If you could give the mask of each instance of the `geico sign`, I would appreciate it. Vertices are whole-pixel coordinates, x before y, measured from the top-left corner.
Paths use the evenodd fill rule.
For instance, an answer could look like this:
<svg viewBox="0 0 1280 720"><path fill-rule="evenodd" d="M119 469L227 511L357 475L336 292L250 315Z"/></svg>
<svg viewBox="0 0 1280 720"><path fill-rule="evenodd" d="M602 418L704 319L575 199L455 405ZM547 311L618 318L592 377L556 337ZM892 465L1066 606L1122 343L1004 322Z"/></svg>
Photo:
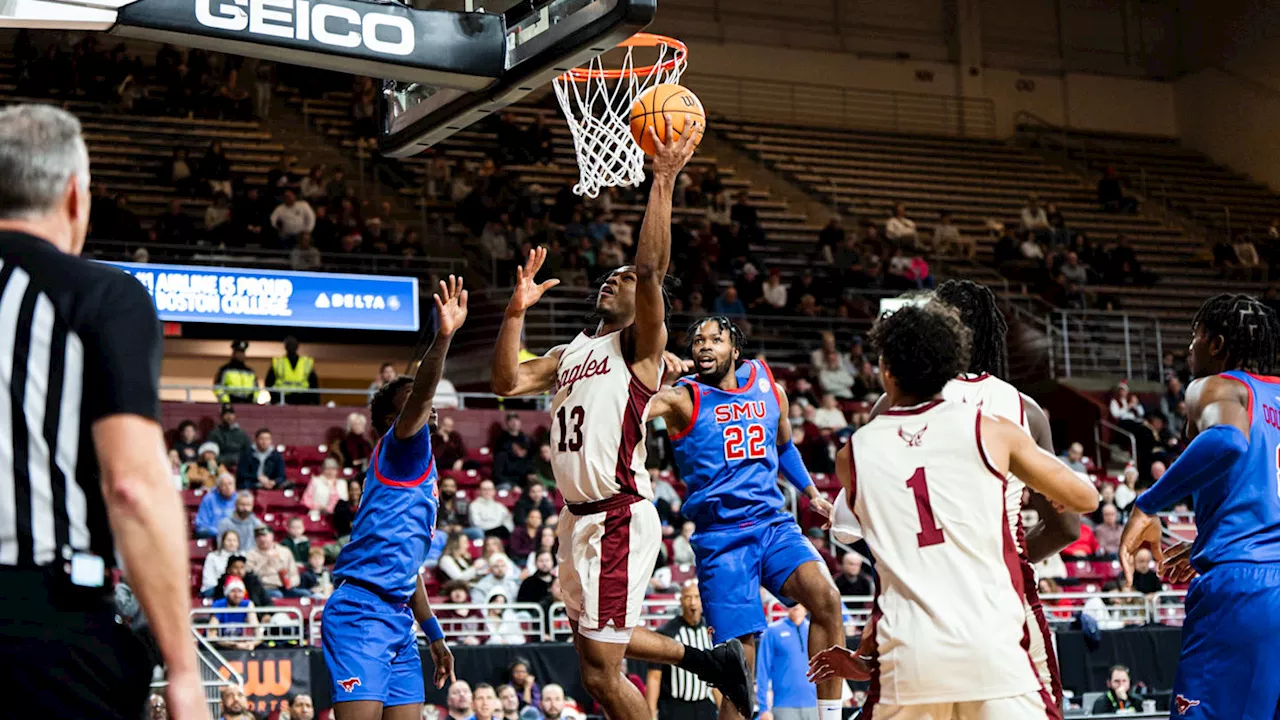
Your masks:
<svg viewBox="0 0 1280 720"><path fill-rule="evenodd" d="M360 12L352 8L305 0L195 0L196 20L206 27L302 41L314 40L325 45L347 48L363 47L377 53L400 56L410 55L415 49L414 27L410 20L403 16L372 11ZM382 39L378 37L379 28L384 28Z"/></svg>

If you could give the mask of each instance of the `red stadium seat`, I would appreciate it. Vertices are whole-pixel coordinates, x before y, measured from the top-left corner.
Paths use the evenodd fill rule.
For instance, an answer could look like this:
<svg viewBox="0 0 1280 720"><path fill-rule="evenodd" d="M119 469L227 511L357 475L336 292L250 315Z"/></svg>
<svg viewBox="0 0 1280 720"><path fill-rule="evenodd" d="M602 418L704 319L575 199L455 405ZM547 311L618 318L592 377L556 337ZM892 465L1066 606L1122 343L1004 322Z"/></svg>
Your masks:
<svg viewBox="0 0 1280 720"><path fill-rule="evenodd" d="M490 448L486 446L469 449L467 453L466 460L472 463L486 467L491 466L493 462L493 457Z"/></svg>
<svg viewBox="0 0 1280 720"><path fill-rule="evenodd" d="M264 512L275 510L296 509L301 507L301 491L293 489L286 490L260 490L255 493L256 506L262 508Z"/></svg>
<svg viewBox="0 0 1280 720"><path fill-rule="evenodd" d="M670 566L672 578L671 579L673 585L681 586L686 581L696 577L696 567L692 564L680 564Z"/></svg>
<svg viewBox="0 0 1280 720"><path fill-rule="evenodd" d="M189 554L192 561L198 560L202 562L205 557L213 550L214 541L209 539L201 538L202 539L189 540Z"/></svg>
<svg viewBox="0 0 1280 720"><path fill-rule="evenodd" d="M207 491L203 489L195 490L183 490L181 494L182 496L184 507L190 510L198 509L204 495Z"/></svg>

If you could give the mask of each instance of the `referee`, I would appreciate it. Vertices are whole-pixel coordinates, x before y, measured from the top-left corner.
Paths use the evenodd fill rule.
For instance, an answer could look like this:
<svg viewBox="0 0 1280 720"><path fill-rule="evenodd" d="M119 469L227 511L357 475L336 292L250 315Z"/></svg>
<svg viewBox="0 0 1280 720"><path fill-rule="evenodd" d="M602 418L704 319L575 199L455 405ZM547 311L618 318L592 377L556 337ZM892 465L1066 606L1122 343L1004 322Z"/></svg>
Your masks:
<svg viewBox="0 0 1280 720"><path fill-rule="evenodd" d="M158 321L147 291L129 275L79 258L89 221L89 158L79 122L68 113L47 105L18 105L0 112L0 670L8 687L21 688L42 717L138 719L148 694L152 660L140 640L115 619L111 571L121 562L148 619L168 671L168 708L172 718L207 718L189 623L187 536L181 504L172 487L159 420L158 378L162 351Z"/></svg>
<svg viewBox="0 0 1280 720"><path fill-rule="evenodd" d="M715 720L720 699L719 693L692 673L675 666L659 665L649 669L646 686L646 697L654 717L663 720ZM680 590L681 614L664 624L657 632L672 638L689 647L709 650L714 646L709 628L703 619L700 593L696 580L688 580Z"/></svg>

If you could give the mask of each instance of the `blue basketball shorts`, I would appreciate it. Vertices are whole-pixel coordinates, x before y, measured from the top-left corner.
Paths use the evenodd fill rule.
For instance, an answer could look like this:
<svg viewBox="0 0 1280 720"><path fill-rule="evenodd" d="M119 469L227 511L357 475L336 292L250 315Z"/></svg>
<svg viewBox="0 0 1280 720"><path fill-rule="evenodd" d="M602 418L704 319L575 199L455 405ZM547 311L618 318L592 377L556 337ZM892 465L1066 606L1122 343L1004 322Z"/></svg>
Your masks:
<svg viewBox="0 0 1280 720"><path fill-rule="evenodd" d="M1170 703L1170 717L1179 720L1280 720L1280 592L1280 567L1248 563L1229 563L1214 567L1193 581L1187 594L1181 653Z"/></svg>
<svg viewBox="0 0 1280 720"><path fill-rule="evenodd" d="M785 604L792 605L793 601L783 596L782 587L795 570L809 561L822 561L813 546L803 535L792 516L779 517L743 527L716 528L695 533L691 540L697 563L697 574L704 613L717 642L761 632L767 624L759 590L762 586Z"/></svg>
<svg viewBox="0 0 1280 720"><path fill-rule="evenodd" d="M379 701L386 707L424 702L425 696L423 670L416 637L413 629L414 619L408 605L390 603L366 589L343 583L329 598L322 615L323 656L331 678L333 702L360 701Z"/></svg>

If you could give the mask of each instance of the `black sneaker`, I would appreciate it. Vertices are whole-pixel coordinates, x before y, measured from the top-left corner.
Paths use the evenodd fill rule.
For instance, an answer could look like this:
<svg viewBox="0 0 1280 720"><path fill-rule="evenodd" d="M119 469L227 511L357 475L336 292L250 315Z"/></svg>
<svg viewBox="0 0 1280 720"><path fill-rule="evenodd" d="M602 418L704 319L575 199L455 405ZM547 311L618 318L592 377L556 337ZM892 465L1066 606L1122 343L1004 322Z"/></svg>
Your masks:
<svg viewBox="0 0 1280 720"><path fill-rule="evenodd" d="M754 716L754 696L750 673L747 667L744 648L737 637L717 645L708 652L716 667L716 676L712 678L702 678L715 687L732 702L744 719L751 720Z"/></svg>

